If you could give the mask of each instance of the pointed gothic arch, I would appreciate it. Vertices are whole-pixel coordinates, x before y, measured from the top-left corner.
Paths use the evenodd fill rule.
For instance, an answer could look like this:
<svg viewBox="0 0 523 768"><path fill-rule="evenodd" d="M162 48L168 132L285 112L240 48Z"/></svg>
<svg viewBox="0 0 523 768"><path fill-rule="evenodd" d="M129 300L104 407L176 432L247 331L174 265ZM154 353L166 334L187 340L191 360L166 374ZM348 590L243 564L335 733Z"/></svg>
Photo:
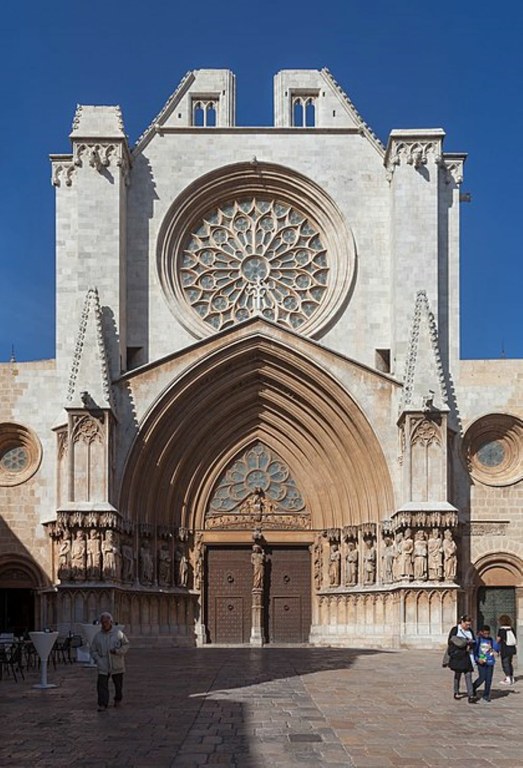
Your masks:
<svg viewBox="0 0 523 768"><path fill-rule="evenodd" d="M234 458L256 440L265 444L289 466L310 513L313 530L384 519L394 508L392 484L384 455L376 435L359 405L334 378L290 346L255 333L222 347L200 362L164 391L146 416L131 450L122 481L119 506L130 520L202 531L207 507L219 477Z"/></svg>

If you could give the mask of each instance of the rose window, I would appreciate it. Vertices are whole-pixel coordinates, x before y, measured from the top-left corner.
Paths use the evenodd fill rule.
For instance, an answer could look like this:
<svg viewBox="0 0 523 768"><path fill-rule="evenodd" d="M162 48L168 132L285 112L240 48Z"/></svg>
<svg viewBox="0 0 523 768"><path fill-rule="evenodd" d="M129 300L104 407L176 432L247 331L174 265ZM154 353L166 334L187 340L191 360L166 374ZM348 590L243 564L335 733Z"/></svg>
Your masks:
<svg viewBox="0 0 523 768"><path fill-rule="evenodd" d="M254 493L260 492L281 511L290 512L296 512L304 510L304 501L291 475L289 467L264 444L259 441L241 456L237 458L220 479L210 504L210 515L237 511L245 500Z"/></svg>
<svg viewBox="0 0 523 768"><path fill-rule="evenodd" d="M328 257L318 229L305 215L285 202L259 198L231 202L209 212L194 231L186 238L180 265L180 277L183 295L204 323L217 331L255 316L260 316L296 330L315 315L325 297L329 273Z"/></svg>
<svg viewBox="0 0 523 768"><path fill-rule="evenodd" d="M23 446L17 446L8 449L0 456L0 466L6 471L14 473L24 471L29 462L28 452Z"/></svg>

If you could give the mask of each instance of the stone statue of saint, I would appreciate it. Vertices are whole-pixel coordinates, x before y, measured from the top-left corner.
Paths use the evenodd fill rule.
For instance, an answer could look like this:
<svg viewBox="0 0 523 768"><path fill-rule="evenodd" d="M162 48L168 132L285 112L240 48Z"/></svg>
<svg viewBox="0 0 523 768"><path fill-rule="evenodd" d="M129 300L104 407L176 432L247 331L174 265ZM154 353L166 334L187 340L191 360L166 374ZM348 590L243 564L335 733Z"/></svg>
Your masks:
<svg viewBox="0 0 523 768"><path fill-rule="evenodd" d="M119 577L121 558L115 532L109 528L106 532L104 540L102 544L103 568L103 574L105 578L112 579Z"/></svg>
<svg viewBox="0 0 523 768"><path fill-rule="evenodd" d="M393 581L398 581L401 579L402 561L402 556L403 536L402 532L396 532L395 539L393 545Z"/></svg>
<svg viewBox="0 0 523 768"><path fill-rule="evenodd" d="M189 572L188 561L186 556L184 547L180 545L176 548L175 555L175 581L177 587L188 587L188 578Z"/></svg>
<svg viewBox="0 0 523 768"><path fill-rule="evenodd" d="M129 542L122 544L122 576L123 580L129 582L133 580L134 572L134 554L133 547Z"/></svg>
<svg viewBox="0 0 523 768"><path fill-rule="evenodd" d="M142 543L140 551L140 580L142 584L152 584L154 573L154 566L150 548L149 542L146 538Z"/></svg>
<svg viewBox="0 0 523 768"><path fill-rule="evenodd" d="M358 579L358 551L354 541L350 541L347 543L346 566L346 575L345 580L346 586L356 586Z"/></svg>
<svg viewBox="0 0 523 768"><path fill-rule="evenodd" d="M61 579L69 579L71 575L71 540L69 532L65 531L59 547L58 558L58 577Z"/></svg>
<svg viewBox="0 0 523 768"><path fill-rule="evenodd" d="M264 583L265 555L261 546L255 543L252 548L251 561L253 568L253 589L263 589Z"/></svg>
<svg viewBox="0 0 523 768"><path fill-rule="evenodd" d="M435 528L431 531L428 542L428 578L433 581L440 581L443 577L443 550L442 541L440 536L439 529Z"/></svg>
<svg viewBox="0 0 523 768"><path fill-rule="evenodd" d="M418 530L415 535L414 548L414 579L418 581L423 581L427 580L427 552L428 550L424 530Z"/></svg>
<svg viewBox="0 0 523 768"><path fill-rule="evenodd" d="M89 579L99 580L101 578L102 558L100 531L94 528L90 530L89 537L87 541L87 574Z"/></svg>
<svg viewBox="0 0 523 768"><path fill-rule="evenodd" d="M414 543L412 536L411 529L407 528L404 533L402 544L401 571L400 575L401 579L405 579L412 580L413 576L413 559Z"/></svg>
<svg viewBox="0 0 523 768"><path fill-rule="evenodd" d="M82 530L78 530L71 546L71 565L73 577L76 580L84 580L86 575L86 546L85 535Z"/></svg>
<svg viewBox="0 0 523 768"><path fill-rule="evenodd" d="M394 574L393 570L394 564L394 548L392 540L390 537L385 537L384 541L384 545L382 553L382 579L384 584L389 584L393 582L394 578Z"/></svg>
<svg viewBox="0 0 523 768"><path fill-rule="evenodd" d="M332 543L329 559L329 585L332 587L339 587L340 583L341 554L337 543Z"/></svg>
<svg viewBox="0 0 523 768"><path fill-rule="evenodd" d="M170 584L171 574L171 556L169 550L168 544L164 543L161 547L158 554L159 583L161 586L167 586Z"/></svg>
<svg viewBox="0 0 523 768"><path fill-rule="evenodd" d="M444 533L443 546L444 568L445 581L455 581L457 570L457 544L453 539L452 532L447 528Z"/></svg>
<svg viewBox="0 0 523 768"><path fill-rule="evenodd" d="M365 547L363 553L363 560L364 582L366 585L375 583L376 575L376 550L373 542L370 538L365 541Z"/></svg>

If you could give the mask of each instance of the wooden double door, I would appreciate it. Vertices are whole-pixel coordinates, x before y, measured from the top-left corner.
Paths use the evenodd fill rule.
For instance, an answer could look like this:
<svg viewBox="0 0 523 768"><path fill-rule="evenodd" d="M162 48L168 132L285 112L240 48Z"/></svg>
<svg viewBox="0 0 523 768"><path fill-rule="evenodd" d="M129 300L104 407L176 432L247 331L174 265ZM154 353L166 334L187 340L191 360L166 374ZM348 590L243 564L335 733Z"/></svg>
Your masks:
<svg viewBox="0 0 523 768"><path fill-rule="evenodd" d="M270 643L307 643L311 622L311 588L310 553L307 547L274 547L264 547L266 557L262 598L263 640ZM251 632L253 571L251 561L251 549L247 547L235 547L217 546L208 548L206 558L206 620L208 639L211 643L230 644L249 643Z"/></svg>

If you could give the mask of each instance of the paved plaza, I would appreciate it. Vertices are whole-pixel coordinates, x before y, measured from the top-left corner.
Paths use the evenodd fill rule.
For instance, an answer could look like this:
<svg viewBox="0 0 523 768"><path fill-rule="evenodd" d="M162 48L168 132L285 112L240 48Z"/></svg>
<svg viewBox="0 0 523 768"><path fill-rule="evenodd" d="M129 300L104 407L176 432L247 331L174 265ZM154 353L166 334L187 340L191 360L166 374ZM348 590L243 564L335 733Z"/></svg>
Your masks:
<svg viewBox="0 0 523 768"><path fill-rule="evenodd" d="M4 677L0 684L0 765L12 768L36 768L70 766L77 768L146 768L214 766L245 768L324 766L331 768L387 768L395 766L427 767L472 765L476 768L523 768L523 696L498 684L503 674L497 668L492 703L468 704L466 697L457 702L451 697L452 673L440 666L440 651L381 651L295 647L268 647L263 649L210 647L199 649L130 649L122 708L97 713L95 693L96 672L76 664L60 664L49 672L49 680L59 686L42 692L31 686L39 680L37 671L26 672L25 681Z"/></svg>

